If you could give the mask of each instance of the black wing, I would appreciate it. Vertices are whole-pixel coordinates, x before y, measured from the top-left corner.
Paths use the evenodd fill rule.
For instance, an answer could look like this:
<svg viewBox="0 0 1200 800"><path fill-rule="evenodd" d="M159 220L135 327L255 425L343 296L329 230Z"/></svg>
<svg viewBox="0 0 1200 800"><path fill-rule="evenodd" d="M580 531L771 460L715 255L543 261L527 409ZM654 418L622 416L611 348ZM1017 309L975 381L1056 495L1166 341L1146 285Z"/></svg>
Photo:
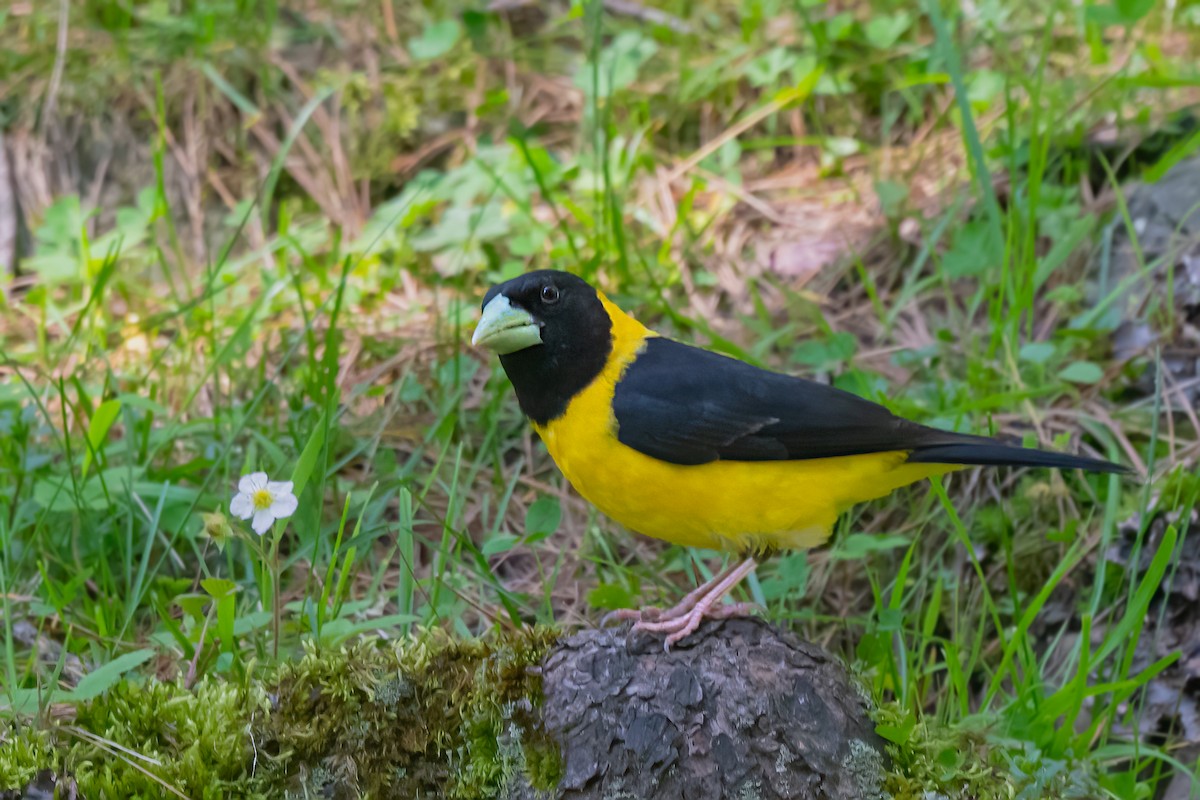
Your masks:
<svg viewBox="0 0 1200 800"><path fill-rule="evenodd" d="M910 461L955 464L999 464L1070 467L1116 471L1124 469L1104 461L1010 446L989 438L952 433L916 424L893 414L884 407L847 392L815 382L764 370L737 360L667 339L651 337L617 384L612 405L620 442L654 458L686 466L721 460L738 461L792 460L855 455L875 452L910 451Z"/></svg>

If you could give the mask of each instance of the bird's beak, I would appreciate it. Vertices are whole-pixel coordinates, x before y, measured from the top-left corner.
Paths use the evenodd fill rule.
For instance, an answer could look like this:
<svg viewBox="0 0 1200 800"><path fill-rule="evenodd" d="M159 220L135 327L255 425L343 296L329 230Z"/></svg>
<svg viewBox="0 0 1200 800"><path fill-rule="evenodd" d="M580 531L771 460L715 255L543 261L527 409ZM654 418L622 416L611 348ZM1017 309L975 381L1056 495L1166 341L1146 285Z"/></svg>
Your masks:
<svg viewBox="0 0 1200 800"><path fill-rule="evenodd" d="M484 307L482 315L472 337L472 346L484 346L500 355L509 354L542 343L539 325L528 311L511 304L510 299L503 294L499 294Z"/></svg>

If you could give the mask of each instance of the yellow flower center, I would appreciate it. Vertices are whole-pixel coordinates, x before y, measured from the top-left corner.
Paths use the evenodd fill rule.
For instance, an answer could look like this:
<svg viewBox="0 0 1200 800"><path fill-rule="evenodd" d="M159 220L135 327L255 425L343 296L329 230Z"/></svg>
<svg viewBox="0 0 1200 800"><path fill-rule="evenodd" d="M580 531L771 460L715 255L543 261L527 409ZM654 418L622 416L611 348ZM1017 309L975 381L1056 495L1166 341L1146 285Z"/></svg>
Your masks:
<svg viewBox="0 0 1200 800"><path fill-rule="evenodd" d="M255 510L259 511L269 509L273 503L273 498L271 493L265 488L255 490L252 496L252 500Z"/></svg>

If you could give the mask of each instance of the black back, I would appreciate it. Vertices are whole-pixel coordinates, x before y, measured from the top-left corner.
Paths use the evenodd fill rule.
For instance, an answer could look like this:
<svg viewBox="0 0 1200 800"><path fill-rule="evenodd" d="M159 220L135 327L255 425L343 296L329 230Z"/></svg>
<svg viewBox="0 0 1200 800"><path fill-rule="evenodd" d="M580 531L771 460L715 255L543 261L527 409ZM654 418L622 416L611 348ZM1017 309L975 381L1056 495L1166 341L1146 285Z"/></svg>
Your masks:
<svg viewBox="0 0 1200 800"><path fill-rule="evenodd" d="M811 381L764 370L734 359L663 338L651 338L617 384L613 404L619 441L643 453L674 464L695 465L719 460L736 461L798 460L906 450L910 462L969 465L999 465L1080 468L1106 472L1124 472L1124 467L1101 460L1007 445L992 438L942 431L899 418L884 407L850 393Z"/></svg>
<svg viewBox="0 0 1200 800"><path fill-rule="evenodd" d="M619 441L648 455L677 464L699 464L717 460L755 461L817 458L896 450L909 450L938 440L949 444L955 437L896 417L884 407L847 392L811 381L765 370L731 358L663 338L651 338L617 384L613 405Z"/></svg>

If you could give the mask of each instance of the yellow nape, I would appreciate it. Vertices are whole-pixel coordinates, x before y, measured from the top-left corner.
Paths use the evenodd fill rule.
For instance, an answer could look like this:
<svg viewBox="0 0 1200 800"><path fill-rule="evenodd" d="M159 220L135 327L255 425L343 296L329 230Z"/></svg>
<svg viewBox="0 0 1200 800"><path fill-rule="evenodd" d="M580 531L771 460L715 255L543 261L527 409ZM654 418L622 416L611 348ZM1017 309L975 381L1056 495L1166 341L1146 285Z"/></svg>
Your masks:
<svg viewBox="0 0 1200 800"><path fill-rule="evenodd" d="M613 322L613 353L603 374L570 402L564 415L543 426L535 426L557 465L578 492L607 515L636 532L684 545L743 553L818 546L827 539L838 514L854 504L878 498L910 483L958 469L949 465L907 463L904 451L805 460L744 462L722 461L690 466L671 464L641 453L619 442L611 406L616 384L652 332L600 295L600 299Z"/></svg>

